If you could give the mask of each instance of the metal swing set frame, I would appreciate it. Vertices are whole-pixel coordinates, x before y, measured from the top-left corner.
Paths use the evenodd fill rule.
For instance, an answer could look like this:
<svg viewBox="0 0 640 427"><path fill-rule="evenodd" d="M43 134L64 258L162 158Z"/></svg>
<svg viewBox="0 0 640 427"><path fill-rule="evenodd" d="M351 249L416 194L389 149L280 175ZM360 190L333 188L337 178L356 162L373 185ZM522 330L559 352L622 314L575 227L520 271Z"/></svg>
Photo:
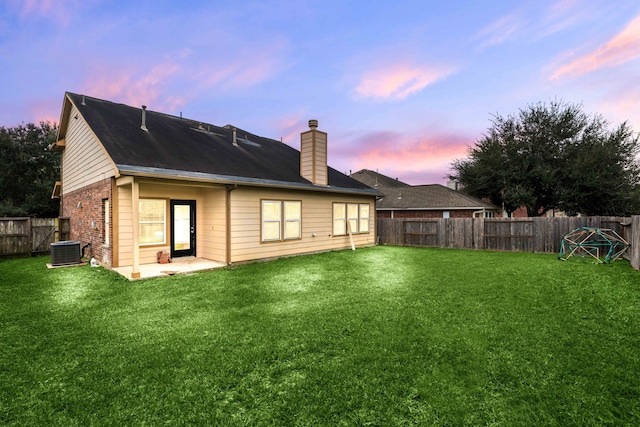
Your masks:
<svg viewBox="0 0 640 427"><path fill-rule="evenodd" d="M569 233L564 236L561 245L559 259L566 260L573 256L586 257L592 257L599 263L611 263L624 254L628 249L630 244L614 231L610 229L589 227L580 227Z"/></svg>

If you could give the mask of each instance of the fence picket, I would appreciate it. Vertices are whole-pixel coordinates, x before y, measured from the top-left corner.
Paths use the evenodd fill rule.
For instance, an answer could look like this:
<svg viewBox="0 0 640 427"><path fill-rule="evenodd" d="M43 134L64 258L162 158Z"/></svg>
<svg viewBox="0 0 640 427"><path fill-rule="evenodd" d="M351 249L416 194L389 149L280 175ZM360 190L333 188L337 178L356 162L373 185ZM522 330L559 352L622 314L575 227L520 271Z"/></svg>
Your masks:
<svg viewBox="0 0 640 427"><path fill-rule="evenodd" d="M48 253L50 250L50 244L56 241L69 240L70 232L70 223L69 218L48 219L36 218L20 217L18 218L0 218L0 257L23 256L38 253Z"/></svg>
<svg viewBox="0 0 640 427"><path fill-rule="evenodd" d="M498 218L488 218L388 219L377 219L379 244L423 246L447 248L482 249L505 251L523 251L541 253L559 253L561 240L568 233L580 227L586 226L612 229L631 244L631 248L626 257L631 260L633 267L640 270L640 215L631 218L614 217Z"/></svg>

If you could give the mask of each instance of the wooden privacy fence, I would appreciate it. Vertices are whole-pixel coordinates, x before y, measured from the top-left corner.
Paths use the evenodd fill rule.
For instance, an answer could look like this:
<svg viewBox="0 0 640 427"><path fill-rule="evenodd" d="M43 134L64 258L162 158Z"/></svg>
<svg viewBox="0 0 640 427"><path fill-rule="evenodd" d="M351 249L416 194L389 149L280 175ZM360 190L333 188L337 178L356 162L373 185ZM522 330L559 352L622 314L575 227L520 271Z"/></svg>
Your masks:
<svg viewBox="0 0 640 427"><path fill-rule="evenodd" d="M70 235L70 225L69 218L49 218L45 219L37 218L19 217L21 218L0 218L0 257L25 256L33 254L41 254L50 252L50 244L57 241L68 240Z"/></svg>
<svg viewBox="0 0 640 427"><path fill-rule="evenodd" d="M544 253L558 253L563 236L579 227L611 228L632 245L627 257L635 268L640 270L640 216L628 217L599 217L527 218L479 218L393 219L381 218L377 219L377 230L379 244L438 247L445 248L482 249L504 251L522 251Z"/></svg>

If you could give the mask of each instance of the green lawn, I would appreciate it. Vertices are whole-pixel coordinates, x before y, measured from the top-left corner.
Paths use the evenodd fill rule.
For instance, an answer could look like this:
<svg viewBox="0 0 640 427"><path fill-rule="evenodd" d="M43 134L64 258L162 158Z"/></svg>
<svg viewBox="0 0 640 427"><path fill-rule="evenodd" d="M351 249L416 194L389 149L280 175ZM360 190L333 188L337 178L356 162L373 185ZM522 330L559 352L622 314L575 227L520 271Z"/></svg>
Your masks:
<svg viewBox="0 0 640 427"><path fill-rule="evenodd" d="M550 255L416 248L378 247L277 260L204 273L131 282L103 268L80 267L46 270L47 257L0 261L0 425L7 425L328 425L451 425L549 426L640 425L640 275L625 260L602 266L579 260L561 261Z"/></svg>

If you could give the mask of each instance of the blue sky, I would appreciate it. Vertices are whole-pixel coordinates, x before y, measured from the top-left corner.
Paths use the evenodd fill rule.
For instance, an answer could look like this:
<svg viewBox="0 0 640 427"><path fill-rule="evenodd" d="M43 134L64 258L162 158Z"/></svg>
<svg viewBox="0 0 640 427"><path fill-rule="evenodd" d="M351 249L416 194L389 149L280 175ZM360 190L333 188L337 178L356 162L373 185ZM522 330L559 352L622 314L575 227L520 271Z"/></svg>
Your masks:
<svg viewBox="0 0 640 427"><path fill-rule="evenodd" d="M582 104L585 112L601 114L615 126L627 120L636 132L640 130L640 7L638 0L441 1L277 1L3 0L0 4L0 127L44 120L58 121L65 90L177 115L222 126L228 124L299 147L299 133L306 130L308 119L318 119L320 129L329 133L329 164L344 173L369 168L413 184L445 183L452 160L465 157L469 146L482 137L494 114L509 115L530 104L553 99Z"/></svg>

